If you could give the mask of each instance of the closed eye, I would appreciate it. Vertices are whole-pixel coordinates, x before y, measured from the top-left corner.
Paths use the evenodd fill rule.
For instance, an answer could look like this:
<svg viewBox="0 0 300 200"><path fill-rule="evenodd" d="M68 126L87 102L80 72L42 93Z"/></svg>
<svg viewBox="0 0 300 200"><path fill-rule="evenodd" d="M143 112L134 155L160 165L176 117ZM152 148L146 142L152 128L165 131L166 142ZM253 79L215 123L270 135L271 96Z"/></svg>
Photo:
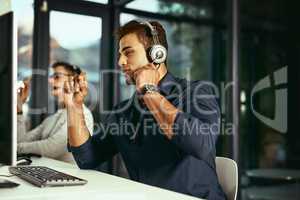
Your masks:
<svg viewBox="0 0 300 200"><path fill-rule="evenodd" d="M124 56L129 56L133 54L135 52L132 50L128 51L127 50L124 54L126 55Z"/></svg>

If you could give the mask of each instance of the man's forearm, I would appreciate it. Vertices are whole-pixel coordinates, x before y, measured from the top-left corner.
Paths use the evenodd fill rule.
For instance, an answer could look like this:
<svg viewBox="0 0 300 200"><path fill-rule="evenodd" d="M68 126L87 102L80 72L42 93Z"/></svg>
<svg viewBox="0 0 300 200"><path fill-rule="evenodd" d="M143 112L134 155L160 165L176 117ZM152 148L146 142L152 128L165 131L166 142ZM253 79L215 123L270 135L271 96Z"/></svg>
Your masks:
<svg viewBox="0 0 300 200"><path fill-rule="evenodd" d="M82 104L81 106L68 106L67 109L68 130L68 136L69 144L72 146L76 147L81 145L87 141L90 136L90 134L86 125L85 122Z"/></svg>
<svg viewBox="0 0 300 200"><path fill-rule="evenodd" d="M172 129L176 116L176 115L179 111L176 107L169 102L165 97L158 93L146 93L143 98L144 101L146 105L153 115L154 117L157 121L160 127L164 132L168 139L171 139L173 135L174 134Z"/></svg>

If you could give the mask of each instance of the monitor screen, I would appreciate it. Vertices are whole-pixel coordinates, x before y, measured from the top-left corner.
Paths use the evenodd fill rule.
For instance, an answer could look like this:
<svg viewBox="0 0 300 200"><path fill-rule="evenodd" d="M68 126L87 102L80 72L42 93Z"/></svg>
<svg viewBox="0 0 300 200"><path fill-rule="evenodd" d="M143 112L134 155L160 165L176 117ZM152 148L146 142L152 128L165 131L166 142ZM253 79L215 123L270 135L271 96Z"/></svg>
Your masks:
<svg viewBox="0 0 300 200"><path fill-rule="evenodd" d="M15 165L16 159L16 110L15 106L16 98L15 90L16 62L16 54L15 50L16 42L16 34L13 11L8 13L0 16L0 93L1 91L0 98L0 164L11 165Z"/></svg>

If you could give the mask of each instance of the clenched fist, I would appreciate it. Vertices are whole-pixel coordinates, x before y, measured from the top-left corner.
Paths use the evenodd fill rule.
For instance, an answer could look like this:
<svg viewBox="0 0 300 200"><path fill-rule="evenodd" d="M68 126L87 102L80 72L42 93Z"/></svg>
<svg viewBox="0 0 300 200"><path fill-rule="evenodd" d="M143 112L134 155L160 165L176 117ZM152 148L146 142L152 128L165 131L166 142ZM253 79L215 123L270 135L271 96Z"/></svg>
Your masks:
<svg viewBox="0 0 300 200"><path fill-rule="evenodd" d="M150 63L138 69L134 72L134 77L137 91L140 92L146 84L154 85L157 86L159 82L160 78L160 75L154 64Z"/></svg>

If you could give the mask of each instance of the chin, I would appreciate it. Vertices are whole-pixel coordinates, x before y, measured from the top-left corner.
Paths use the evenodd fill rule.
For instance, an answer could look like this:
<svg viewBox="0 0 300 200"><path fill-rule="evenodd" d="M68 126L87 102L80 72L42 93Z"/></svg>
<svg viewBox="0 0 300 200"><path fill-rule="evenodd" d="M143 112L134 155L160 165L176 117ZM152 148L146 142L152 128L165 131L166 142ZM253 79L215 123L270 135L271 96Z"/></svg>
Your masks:
<svg viewBox="0 0 300 200"><path fill-rule="evenodd" d="M51 95L55 97L57 96L56 92L55 91L51 91Z"/></svg>
<svg viewBox="0 0 300 200"><path fill-rule="evenodd" d="M57 100L59 105L64 105L64 102L62 98L58 97Z"/></svg>
<svg viewBox="0 0 300 200"><path fill-rule="evenodd" d="M54 90L51 92L52 96L54 96L55 98L59 98L57 97L61 96L61 92L56 90Z"/></svg>

